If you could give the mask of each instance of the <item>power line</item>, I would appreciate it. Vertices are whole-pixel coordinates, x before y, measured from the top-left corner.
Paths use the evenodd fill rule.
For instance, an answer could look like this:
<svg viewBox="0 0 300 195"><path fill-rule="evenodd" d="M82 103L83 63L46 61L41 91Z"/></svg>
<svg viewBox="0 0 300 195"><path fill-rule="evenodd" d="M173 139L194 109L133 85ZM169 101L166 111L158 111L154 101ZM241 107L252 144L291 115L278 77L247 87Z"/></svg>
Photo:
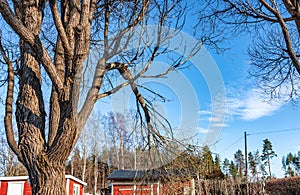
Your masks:
<svg viewBox="0 0 300 195"><path fill-rule="evenodd" d="M283 132L296 131L300 131L300 127L296 128L285 129L277 130L269 131L261 132L247 133L247 137L249 135L260 135L264 134L277 133ZM218 154L221 154L227 150L229 149L240 141L245 137L243 136L239 138L238 139L228 146L223 150Z"/></svg>
<svg viewBox="0 0 300 195"><path fill-rule="evenodd" d="M300 129L300 127L298 128L285 129L279 130L267 131L263 132L249 133L246 135L255 135L266 134L275 133L284 132L295 131L299 131Z"/></svg>
<svg viewBox="0 0 300 195"><path fill-rule="evenodd" d="M223 150L218 154L220 154L227 150L237 143L245 137L243 136L241 137L235 141L230 145Z"/></svg>

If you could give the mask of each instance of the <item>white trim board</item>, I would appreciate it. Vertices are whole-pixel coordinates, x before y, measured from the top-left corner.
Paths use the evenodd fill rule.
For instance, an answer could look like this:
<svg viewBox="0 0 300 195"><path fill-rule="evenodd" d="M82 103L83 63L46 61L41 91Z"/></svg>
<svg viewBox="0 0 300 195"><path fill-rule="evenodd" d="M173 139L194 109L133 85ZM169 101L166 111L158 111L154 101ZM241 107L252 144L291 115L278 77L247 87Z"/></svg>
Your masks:
<svg viewBox="0 0 300 195"><path fill-rule="evenodd" d="M71 175L65 175L66 180L67 179L71 179L85 186L87 186L87 183Z"/></svg>
<svg viewBox="0 0 300 195"><path fill-rule="evenodd" d="M29 176L8 176L6 177L0 177L0 181L12 181L27 180L29 179ZM87 186L87 183L71 175L65 175L66 180L67 179L71 179L85 186Z"/></svg>
<svg viewBox="0 0 300 195"><path fill-rule="evenodd" d="M24 180L28 180L29 178L29 176L9 176L5 177L0 177L0 181L13 181Z"/></svg>

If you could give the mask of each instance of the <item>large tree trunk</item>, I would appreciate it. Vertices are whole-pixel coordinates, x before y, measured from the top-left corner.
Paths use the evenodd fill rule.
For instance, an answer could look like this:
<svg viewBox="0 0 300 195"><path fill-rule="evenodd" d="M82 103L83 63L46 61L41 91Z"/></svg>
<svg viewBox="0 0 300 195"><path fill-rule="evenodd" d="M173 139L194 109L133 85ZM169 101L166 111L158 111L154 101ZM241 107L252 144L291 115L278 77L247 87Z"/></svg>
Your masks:
<svg viewBox="0 0 300 195"><path fill-rule="evenodd" d="M130 84L145 113L147 124L151 123L144 99L138 91L133 78L125 63L107 63L106 61L124 49L120 41L123 36L142 21L147 11L149 1L133 2L132 13L127 22L123 23L123 17L113 17L113 22L122 19L121 23L113 24L109 29L109 14L105 14L105 23L103 28L101 20L102 4L95 0L76 0L72 1L64 0L60 1L52 0L30 0L12 1L0 0L0 11L3 18L20 38L20 63L14 71L12 63L5 59L8 66L8 83L5 114L5 126L8 143L18 158L27 169L32 187L33 195L62 195L66 194L65 175L65 163L75 144L85 123L97 100L113 93L118 89L113 87L109 92L102 93L101 87L105 73L112 70L117 70ZM80 110L78 105L81 87L83 64L90 50L91 24L94 19L96 7L99 12L97 29L103 33L105 45L105 54L99 60L96 66L91 86ZM50 20L57 32L57 40L54 48L46 48L41 39L41 27L45 10L45 5L48 1L52 16ZM51 81L52 86L51 97L49 105L49 127L46 133L46 113L42 87L42 75L44 71ZM18 128L18 139L15 139L12 121L14 86L15 72L18 77L18 96L16 100L16 121ZM119 38L114 40L111 49L108 44L110 39L108 35L116 27L122 28L117 30ZM141 75L148 69L160 47L156 46L147 66L137 75ZM118 154L116 144L117 135L114 131L114 148L117 154L122 160L123 168L123 138L121 142L122 149L120 157ZM105 1L106 13L113 10L114 1ZM52 42L55 34L44 37ZM114 5L125 3L124 7L131 2L121 1ZM3 59L5 51L0 47ZM168 15L170 10L166 10L164 14ZM124 13L128 12L126 7Z"/></svg>
<svg viewBox="0 0 300 195"><path fill-rule="evenodd" d="M17 99L16 116L19 133L19 146L21 153L22 161L28 172L33 195L61 195L66 194L65 173L65 165L64 163L68 155L63 153L57 158L53 158L49 153L49 145L46 144L45 125L45 116L46 118L42 89L42 82L40 64L32 48L28 44L21 40L21 61L19 73L19 93ZM22 21L26 27L32 31L38 37L40 33L40 29L43 17L44 1L40 1L34 2L24 0L22 7ZM67 153L70 149L66 148ZM66 128L63 123L62 127Z"/></svg>
<svg viewBox="0 0 300 195"><path fill-rule="evenodd" d="M66 194L65 168L64 165L65 164L57 165L57 163L50 163L52 164L47 164L44 166L38 166L38 170L33 170L30 172L35 174L30 174L30 182L32 189L32 194L37 195L62 195Z"/></svg>

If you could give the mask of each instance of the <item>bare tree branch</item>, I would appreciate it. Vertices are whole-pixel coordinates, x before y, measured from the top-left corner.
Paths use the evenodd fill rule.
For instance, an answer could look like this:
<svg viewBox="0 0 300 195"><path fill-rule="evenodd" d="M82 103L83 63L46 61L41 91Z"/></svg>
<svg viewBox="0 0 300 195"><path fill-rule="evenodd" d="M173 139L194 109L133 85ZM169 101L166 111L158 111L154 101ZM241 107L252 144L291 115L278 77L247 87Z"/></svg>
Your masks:
<svg viewBox="0 0 300 195"><path fill-rule="evenodd" d="M297 70L298 74L300 74L300 64L299 60L294 52L294 50L292 44L290 35L288 31L288 29L280 13L279 12L278 8L275 9L270 6L265 0L260 0L261 3L271 12L276 16L279 21L281 28L282 32L284 36L285 41L288 53L290 57L291 58L294 65Z"/></svg>
<svg viewBox="0 0 300 195"><path fill-rule="evenodd" d="M272 98L282 95L293 94L286 98L291 99L298 98L299 85L300 65L299 59L300 23L300 14L299 1L289 0L280 1L272 0L261 0L257 1L253 0L215 0L206 2L207 9L199 11L199 24L209 24L210 27L203 28L203 31L208 34L220 35L227 38L233 36L241 37L243 35L255 35L253 41L248 50L250 58L250 73L258 81L258 85L264 89ZM290 88L290 93L283 89Z"/></svg>
<svg viewBox="0 0 300 195"><path fill-rule="evenodd" d="M12 115L13 109L12 107L13 103L14 83L14 72L12 63L6 54L2 44L2 33L1 31L0 38L0 46L1 54L4 60L7 65L8 71L7 81L8 81L7 87L7 91L5 107L5 116L4 121L5 125L6 135L8 143L11 148L21 161L22 161L22 157L20 153L20 151L14 137L14 134L12 122Z"/></svg>
<svg viewBox="0 0 300 195"><path fill-rule="evenodd" d="M63 46L67 55L71 58L71 50L69 46L69 42L64 28L62 23L58 9L58 6L56 0L50 0L49 2L51 10L55 24L57 30L63 44Z"/></svg>
<svg viewBox="0 0 300 195"><path fill-rule="evenodd" d="M295 17L295 24L297 25L298 33L299 35L300 33L300 6L298 1L292 0L283 0L285 6L288 11L292 16L294 19Z"/></svg>

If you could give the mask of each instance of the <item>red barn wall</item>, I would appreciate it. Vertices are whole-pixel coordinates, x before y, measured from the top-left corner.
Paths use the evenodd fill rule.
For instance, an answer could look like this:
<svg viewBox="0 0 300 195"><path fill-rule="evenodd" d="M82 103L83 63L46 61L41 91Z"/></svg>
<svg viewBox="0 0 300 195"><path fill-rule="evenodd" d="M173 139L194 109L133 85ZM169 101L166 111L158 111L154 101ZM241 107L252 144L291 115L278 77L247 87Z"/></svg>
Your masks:
<svg viewBox="0 0 300 195"><path fill-rule="evenodd" d="M13 181L0 181L1 182L0 189L0 195L7 195L8 183L11 182L24 182L24 186L23 186L24 188L23 195L31 195L32 193L31 187L28 183L27 180L25 181L18 180L20 181L15 180Z"/></svg>
<svg viewBox="0 0 300 195"><path fill-rule="evenodd" d="M0 195L6 195L7 190L8 186L8 184L6 180L5 182L3 181L1 182Z"/></svg>
<svg viewBox="0 0 300 195"><path fill-rule="evenodd" d="M32 195L32 191L31 187L28 182L25 182L24 187L24 193L22 194L27 195Z"/></svg>
<svg viewBox="0 0 300 195"><path fill-rule="evenodd" d="M78 194L83 195L83 188L82 184L79 183L73 180L69 179L67 179L69 182L69 195L73 195L73 188L74 184L76 184L80 186L80 193Z"/></svg>
<svg viewBox="0 0 300 195"><path fill-rule="evenodd" d="M18 183L18 182L22 182L24 183L23 188L23 195L30 195L32 194L32 190L30 185L29 184L27 180L19 180L15 179L17 180L4 180L0 181L0 195L7 195L8 185L9 182ZM83 195L84 189L82 188L84 188L83 184L76 181L72 180L74 179L66 178L68 186L67 187L69 191L69 195L73 195L73 188L74 184L79 186L79 194L82 195Z"/></svg>

